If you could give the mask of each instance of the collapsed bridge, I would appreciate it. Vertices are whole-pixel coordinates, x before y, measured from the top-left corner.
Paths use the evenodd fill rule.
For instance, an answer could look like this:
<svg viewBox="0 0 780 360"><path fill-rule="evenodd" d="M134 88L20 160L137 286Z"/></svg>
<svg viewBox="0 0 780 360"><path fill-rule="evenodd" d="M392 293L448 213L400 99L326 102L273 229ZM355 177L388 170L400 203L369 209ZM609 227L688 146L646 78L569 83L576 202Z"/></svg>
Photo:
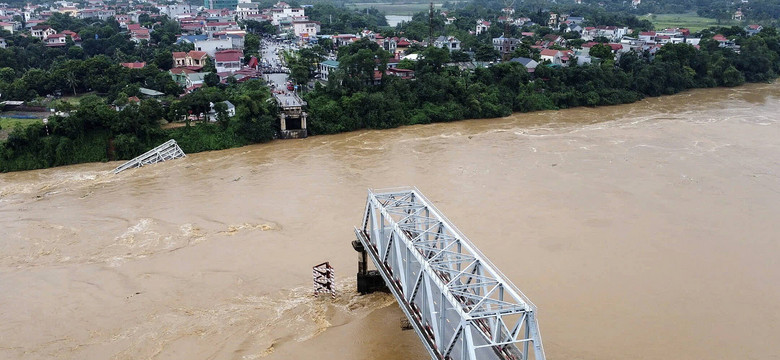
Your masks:
<svg viewBox="0 0 780 360"><path fill-rule="evenodd" d="M371 274L367 270L366 256L370 258L387 287L394 296L433 359L481 360L486 359L527 359L544 360L545 356L537 323L535 305L515 286L415 188L369 191L362 227L354 229L358 240L352 244L362 255L358 276L359 290L364 293L375 289L370 282Z"/></svg>

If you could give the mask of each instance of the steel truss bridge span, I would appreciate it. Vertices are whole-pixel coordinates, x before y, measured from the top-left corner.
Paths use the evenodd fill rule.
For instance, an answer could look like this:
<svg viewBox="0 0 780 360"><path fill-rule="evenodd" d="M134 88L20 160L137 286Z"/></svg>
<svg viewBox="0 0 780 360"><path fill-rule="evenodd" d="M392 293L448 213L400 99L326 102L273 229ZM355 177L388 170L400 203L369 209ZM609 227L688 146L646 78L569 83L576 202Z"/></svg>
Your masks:
<svg viewBox="0 0 780 360"><path fill-rule="evenodd" d="M355 230L356 235L433 359L479 360L488 359L527 359L544 360L545 356L537 323L535 305L515 286L507 278L414 187L369 191L362 227Z"/></svg>

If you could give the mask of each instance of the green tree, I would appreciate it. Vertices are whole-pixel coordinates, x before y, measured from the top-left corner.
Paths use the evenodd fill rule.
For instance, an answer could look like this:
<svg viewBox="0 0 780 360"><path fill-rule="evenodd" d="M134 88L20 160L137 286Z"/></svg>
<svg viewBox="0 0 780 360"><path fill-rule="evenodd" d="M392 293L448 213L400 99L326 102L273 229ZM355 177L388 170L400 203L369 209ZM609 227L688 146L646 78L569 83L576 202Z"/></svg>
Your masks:
<svg viewBox="0 0 780 360"><path fill-rule="evenodd" d="M220 78L217 74L213 72L208 72L204 77L204 82L207 86L212 87L217 86L220 82Z"/></svg>
<svg viewBox="0 0 780 360"><path fill-rule="evenodd" d="M614 56L612 52L612 48L606 44L595 44L590 50L589 54L593 57L599 58L603 60L613 60Z"/></svg>
<svg viewBox="0 0 780 360"><path fill-rule="evenodd" d="M480 61L495 61L499 58L500 54L497 50L495 50L491 44L484 43L480 43L475 50L475 60Z"/></svg>
<svg viewBox="0 0 780 360"><path fill-rule="evenodd" d="M260 44L260 40L258 36L251 33L246 35L244 42L244 48L247 54L253 55L254 54L258 54Z"/></svg>

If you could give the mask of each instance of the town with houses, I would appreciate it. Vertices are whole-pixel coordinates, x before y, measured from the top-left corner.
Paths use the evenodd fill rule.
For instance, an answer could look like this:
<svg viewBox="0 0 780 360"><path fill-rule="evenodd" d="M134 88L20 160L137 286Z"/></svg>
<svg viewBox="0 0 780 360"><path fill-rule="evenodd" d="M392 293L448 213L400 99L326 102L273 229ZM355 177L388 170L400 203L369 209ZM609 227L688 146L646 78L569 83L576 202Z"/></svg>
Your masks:
<svg viewBox="0 0 780 360"><path fill-rule="evenodd" d="M174 67L170 71L171 76L188 94L203 85L205 74L201 72L208 59L214 63L218 75L223 82L232 76L238 81L262 77L262 64L268 64L266 60L254 58L244 61L244 39L248 32L240 25L247 20L271 23L289 41L304 46L315 43L321 39L330 39L335 48L366 38L376 42L394 56L388 63L385 75L413 78L414 71L396 67L402 59L416 60L420 54L408 54L407 50L413 45L428 46L427 41L418 41L400 37L385 37L373 31L365 30L355 34L322 34L320 23L309 19L306 15L307 6L293 7L284 2L278 2L272 8L260 9L259 4L241 0L207 0L200 7L184 3L158 4L152 1L121 1L111 6L105 5L102 0L89 0L84 3L57 1L49 5L28 5L22 8L12 8L0 3L0 28L12 33L20 32L39 39L49 47L65 46L68 39L79 45L81 41L79 34L69 30L58 32L44 23L53 13L62 13L81 19L97 18L103 21L113 17L135 42L149 41L154 28L146 28L138 24L140 16L145 14L153 17L164 15L179 22L182 31L177 41L192 44L194 50L187 52L173 52ZM499 60L519 62L531 72L539 65L563 66L588 64L598 59L590 55L590 49L597 44L596 39L606 39L615 57L630 51L652 54L666 44L685 43L698 46L700 39L693 37L688 29L678 28L641 32L632 37L633 30L627 27L605 26L584 26L585 18L550 12L547 24L534 24L529 17L515 17L514 9L504 8L503 15L491 20L478 19L472 33L478 35L488 30L495 22L517 26L543 25L555 30L566 29L570 32L576 32L585 42L578 47L570 47L562 35L548 34L535 41L531 47L540 51L537 59L510 56L526 38L535 39L535 32L521 32L519 37L498 37L492 39L493 48L500 54ZM461 41L453 36L441 35L434 39L432 45L452 51L462 50ZM329 73L338 68L338 62L333 56L317 65L317 79L327 82ZM740 47L721 34L712 37L722 46L738 51ZM748 25L745 30L751 35L763 29L760 25ZM446 24L453 23L457 19L446 12L440 12ZM145 63L121 63L128 68L143 68ZM149 6L158 8L159 13L147 11ZM0 47L5 47L5 40L0 38ZM489 66L492 62L482 62L479 66Z"/></svg>
<svg viewBox="0 0 780 360"><path fill-rule="evenodd" d="M84 39L79 33L66 29L57 31L46 22L57 13L84 20L115 20L128 39L141 46L155 46L152 37L156 26L172 20L178 24L175 44L186 51L171 51L170 69L163 69L180 90L175 93L181 99L210 84L242 83L257 78L269 87L279 109L277 137L294 138L307 136L307 105L303 95L314 88L316 83L327 84L340 66L337 55L339 48L359 42L374 43L390 55L386 62L377 61L372 77L363 82L367 85L380 85L386 77L416 80L414 63L423 58L423 49L432 46L449 51L453 55L450 64L465 72L506 62L520 63L531 76L539 66L565 67L619 60L624 53L633 52L650 58L665 45L686 43L698 48L700 39L683 27L651 31L636 31L627 27L596 25L581 16L550 12L546 22L539 24L524 16L516 16L514 8L504 8L493 18L476 19L468 33L483 43L493 53L477 57L473 48L467 48L455 34L448 34L445 28L434 36L414 39L398 31L381 32L366 28L353 33L324 33L320 22L310 19L306 12L315 5L292 6L282 0L267 8L248 0L204 0L202 7L181 1L160 3L152 1L121 0L109 5L100 0L88 0L84 2L58 1L48 4L29 4L19 9L0 3L0 27L13 35L39 39L47 47L81 46ZM290 54L319 44L328 44L314 63L309 65L309 77L292 78L288 62ZM142 98L163 100L171 91L162 92L141 86L135 95L118 101L139 103ZM739 53L741 47L721 33L711 37L719 46ZM431 16L438 16L446 26L459 20L453 11L431 11ZM145 69L147 62L118 62L127 69ZM747 25L744 29L748 36L761 32L761 25ZM262 36L252 49L245 49L248 34L254 37ZM216 122L215 103L204 117ZM225 100L229 116L235 115L235 105ZM3 105L22 104L18 99L4 98ZM491 40L484 33L496 34L496 28L505 32ZM257 32L257 23L272 31ZM0 38L0 47L7 47L5 39ZM172 121L182 121L183 117L174 117ZM527 51L518 56L521 47ZM200 119L198 114L189 117Z"/></svg>

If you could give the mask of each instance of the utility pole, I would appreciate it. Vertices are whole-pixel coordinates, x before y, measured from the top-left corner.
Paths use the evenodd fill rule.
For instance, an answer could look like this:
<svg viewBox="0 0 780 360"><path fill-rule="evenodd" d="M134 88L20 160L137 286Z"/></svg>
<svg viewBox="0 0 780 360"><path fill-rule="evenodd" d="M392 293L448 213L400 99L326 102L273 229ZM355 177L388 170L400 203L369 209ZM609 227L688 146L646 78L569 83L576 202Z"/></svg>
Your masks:
<svg viewBox="0 0 780 360"><path fill-rule="evenodd" d="M514 6L515 0L505 0L505 7L502 11L505 15L505 24L503 38L501 46L502 52L502 61L507 61L511 59L511 53L506 48L511 46L512 40L509 39L510 33L510 24L513 20L514 10Z"/></svg>
<svg viewBox="0 0 780 360"><path fill-rule="evenodd" d="M433 3L431 0L429 8L429 37L428 46L432 46L433 44Z"/></svg>

